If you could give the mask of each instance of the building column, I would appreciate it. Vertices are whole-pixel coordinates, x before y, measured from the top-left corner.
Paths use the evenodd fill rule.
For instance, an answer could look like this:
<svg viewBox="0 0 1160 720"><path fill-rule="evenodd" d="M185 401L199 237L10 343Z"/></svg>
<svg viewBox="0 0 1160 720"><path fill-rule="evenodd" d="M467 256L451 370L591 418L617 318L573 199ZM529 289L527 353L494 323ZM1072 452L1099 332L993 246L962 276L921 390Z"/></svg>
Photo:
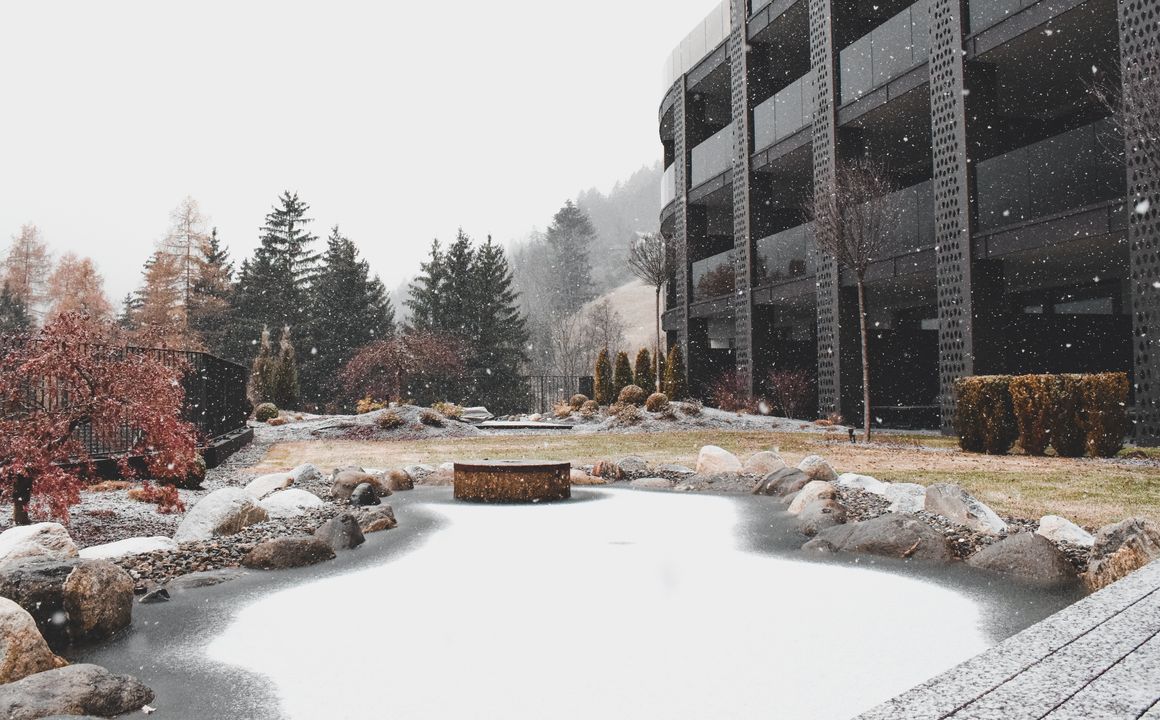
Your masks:
<svg viewBox="0 0 1160 720"><path fill-rule="evenodd" d="M1160 0L1120 0L1118 4L1122 91L1132 118L1124 117L1122 123L1126 153L1128 230L1133 322L1134 422L1134 441L1143 445L1160 445L1160 345L1156 336L1160 331L1160 140L1155 132L1160 120L1156 118L1156 107L1150 107L1150 121L1139 106L1152 104L1156 91L1141 89L1155 84L1160 73L1160 60L1155 52L1160 43L1160 30L1154 18L1160 13Z"/></svg>
<svg viewBox="0 0 1160 720"><path fill-rule="evenodd" d="M971 285L971 251L969 183L967 159L964 66L963 60L964 16L961 0L931 0L929 28L930 38L929 68L931 101L933 181L936 257L936 275L939 328L939 401L943 433L952 433L955 406L954 381L974 373L973 319Z"/></svg>
<svg viewBox="0 0 1160 720"><path fill-rule="evenodd" d="M751 394L754 390L754 374L751 275L750 173L751 141L748 95L748 77L747 26L748 0L731 0L731 31L728 42L730 68L732 119L734 134L732 165L733 220L735 289L732 306L735 325L735 358L736 370Z"/></svg>
<svg viewBox="0 0 1160 720"><path fill-rule="evenodd" d="M678 345L685 360L686 368L690 367L689 346L688 306L691 296L689 283L688 236L688 169L689 157L686 128L687 77L682 74L677 91L678 95L673 106L675 200L674 212L675 276L675 308L677 316Z"/></svg>
<svg viewBox="0 0 1160 720"><path fill-rule="evenodd" d="M835 176L837 144L836 95L836 77L837 59L833 42L831 15L832 0L808 0L811 67L814 74L814 113L811 133L814 177L814 198L823 200L831 195ZM833 257L819 251L816 278L817 295L818 411L820 417L840 411L841 401L839 342L839 268ZM825 231L816 227L815 232Z"/></svg>

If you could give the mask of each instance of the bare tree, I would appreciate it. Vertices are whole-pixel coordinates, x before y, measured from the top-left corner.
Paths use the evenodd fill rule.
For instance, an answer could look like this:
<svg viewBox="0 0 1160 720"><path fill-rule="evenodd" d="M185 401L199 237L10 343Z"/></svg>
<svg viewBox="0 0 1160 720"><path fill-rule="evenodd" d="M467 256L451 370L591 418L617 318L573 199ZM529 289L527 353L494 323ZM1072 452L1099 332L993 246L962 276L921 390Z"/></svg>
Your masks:
<svg viewBox="0 0 1160 720"><path fill-rule="evenodd" d="M584 317L579 313L556 319L549 327L550 339L555 370L560 376L579 376L584 368L587 355L584 327Z"/></svg>
<svg viewBox="0 0 1160 720"><path fill-rule="evenodd" d="M835 259L838 264L855 275L858 299L863 389L863 440L869 442L871 430L871 395L865 284L865 276L870 263L882 257L888 236L891 214L888 196L892 188L881 165L867 159L839 161L835 169L833 184L829 194L817 193L810 209L814 222L815 237L818 248Z"/></svg>
<svg viewBox="0 0 1160 720"><path fill-rule="evenodd" d="M660 391L661 380L660 375L660 359L662 354L661 339L661 291L669 276L672 266L671 252L666 238L660 233L641 233L629 246L628 263L633 274L655 289L655 302L656 344L653 356L654 372L656 378L656 391Z"/></svg>
<svg viewBox="0 0 1160 720"><path fill-rule="evenodd" d="M585 313L585 334L587 338L587 367L593 367L596 356L602 348L608 348L612 357L625 343L625 323L621 315L616 310L610 300L606 298L589 306Z"/></svg>
<svg viewBox="0 0 1160 720"><path fill-rule="evenodd" d="M1137 82L1121 83L1118 75L1111 77L1104 75L1093 78L1086 86L1099 104L1108 112L1124 139L1150 146L1160 143L1160 80L1150 76L1142 78ZM1122 146L1113 150L1122 152Z"/></svg>
<svg viewBox="0 0 1160 720"><path fill-rule="evenodd" d="M159 251L168 257L175 268L174 280L178 293L183 333L188 335L188 312L195 284L199 276L203 259L207 254L210 237L206 230L206 220L202 214L196 200L187 196L170 214L171 226L159 244Z"/></svg>

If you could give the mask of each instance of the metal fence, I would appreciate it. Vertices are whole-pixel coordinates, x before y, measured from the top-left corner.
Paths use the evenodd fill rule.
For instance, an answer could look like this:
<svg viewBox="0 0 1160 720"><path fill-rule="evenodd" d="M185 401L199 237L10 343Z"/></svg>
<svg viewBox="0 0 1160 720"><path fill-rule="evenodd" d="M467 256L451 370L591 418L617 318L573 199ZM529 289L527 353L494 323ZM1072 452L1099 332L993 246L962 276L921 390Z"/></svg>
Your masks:
<svg viewBox="0 0 1160 720"><path fill-rule="evenodd" d="M524 378L528 391L527 412L544 414L549 412L557 402L568 399L579 392L591 397L593 393L593 378L589 376L533 375Z"/></svg>

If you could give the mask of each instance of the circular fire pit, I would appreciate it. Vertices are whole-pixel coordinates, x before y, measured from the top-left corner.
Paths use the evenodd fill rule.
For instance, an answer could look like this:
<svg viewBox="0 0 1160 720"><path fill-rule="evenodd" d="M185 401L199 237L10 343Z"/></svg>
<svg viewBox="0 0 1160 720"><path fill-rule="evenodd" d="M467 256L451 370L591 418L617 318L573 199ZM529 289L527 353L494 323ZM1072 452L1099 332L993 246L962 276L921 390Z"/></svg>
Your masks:
<svg viewBox="0 0 1160 720"><path fill-rule="evenodd" d="M454 463L454 498L461 500L496 503L550 501L570 498L570 466L569 462L517 460L516 461L475 461Z"/></svg>

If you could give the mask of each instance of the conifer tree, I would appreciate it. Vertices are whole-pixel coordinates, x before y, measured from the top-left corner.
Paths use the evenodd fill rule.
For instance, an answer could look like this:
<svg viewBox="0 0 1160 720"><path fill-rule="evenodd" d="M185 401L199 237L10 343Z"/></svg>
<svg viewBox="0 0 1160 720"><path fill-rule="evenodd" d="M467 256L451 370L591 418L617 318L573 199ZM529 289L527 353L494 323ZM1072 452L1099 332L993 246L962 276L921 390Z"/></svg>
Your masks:
<svg viewBox="0 0 1160 720"><path fill-rule="evenodd" d="M617 353L613 375L613 398L617 397L622 389L627 386L633 384L633 376L632 369L627 354L623 351Z"/></svg>
<svg viewBox="0 0 1160 720"><path fill-rule="evenodd" d="M274 363L272 396L272 400L279 409L298 409L300 402L300 390L299 386L296 353L290 337L291 331L290 326L284 326L279 343L279 349L277 357Z"/></svg>
<svg viewBox="0 0 1160 720"><path fill-rule="evenodd" d="M442 331L440 324L442 319L441 304L444 278L446 273L444 255L439 242L437 238L432 242L427 261L420 265L421 274L410 283L410 298L406 301L410 312L410 326L416 330L431 331Z"/></svg>
<svg viewBox="0 0 1160 720"><path fill-rule="evenodd" d="M443 260L443 268L441 288L441 301L436 317L436 329L458 335L469 342L476 342L475 316L479 309L477 305L477 285L473 277L476 265L477 254L470 237L460 228L457 233L456 239L448 248Z"/></svg>
<svg viewBox="0 0 1160 720"><path fill-rule="evenodd" d="M251 403L255 406L263 402L272 401L274 390L274 376L276 369L276 362L273 354L268 327L263 327L258 344L258 351L252 363L249 385L249 392Z"/></svg>
<svg viewBox="0 0 1160 720"><path fill-rule="evenodd" d="M609 356L609 351L606 346L600 350L596 362L594 374L594 400L600 405L608 405L614 401L613 390L613 371Z"/></svg>
<svg viewBox="0 0 1160 720"><path fill-rule="evenodd" d="M116 323L122 330L133 331L137 328L136 318L140 308L140 299L136 293L127 293L122 300L122 308L121 313L118 317Z"/></svg>
<svg viewBox="0 0 1160 720"><path fill-rule="evenodd" d="M634 370L634 384L644 389L648 394L654 392L656 385L656 380L653 374L654 370L651 354L647 348L641 348L636 356Z"/></svg>
<svg viewBox="0 0 1160 720"><path fill-rule="evenodd" d="M665 394L672 400L683 399L688 396L687 373L683 356L680 346L674 344L671 348L665 364L665 378L663 386Z"/></svg>
<svg viewBox="0 0 1160 720"><path fill-rule="evenodd" d="M49 250L37 226L32 224L26 224L21 227L19 235L14 236L3 263L3 279L9 286L10 293L21 301L29 315L34 318L42 316L48 299L48 281L53 269Z"/></svg>
<svg viewBox="0 0 1160 720"><path fill-rule="evenodd" d="M48 316L50 320L62 314L76 313L101 322L112 317L113 309L105 295L103 278L90 258L78 256L70 252L62 256L48 279L48 288L47 297L49 304Z"/></svg>
<svg viewBox="0 0 1160 720"><path fill-rule="evenodd" d="M556 317L567 317L576 313L595 296L589 252L597 234L586 213L569 199L556 214L544 238L551 252L553 268L557 282L552 289L551 305Z"/></svg>
<svg viewBox="0 0 1160 720"><path fill-rule="evenodd" d="M146 261L143 272L144 282L138 296L139 302L133 321L138 342L142 344L181 348L185 346L184 319L179 278L180 270L173 257L158 250Z"/></svg>
<svg viewBox="0 0 1160 720"><path fill-rule="evenodd" d="M226 341L227 332L233 321L231 307L233 264L230 259L228 250L223 248L217 234L217 229L213 227L206 243L202 246L202 255L197 266L197 274L194 279L187 309L187 316L190 332L199 339L206 350L221 357L227 354Z"/></svg>
<svg viewBox="0 0 1160 720"><path fill-rule="evenodd" d="M472 329L469 340L472 351L468 366L475 380L475 393L478 401L499 412L516 411L526 391L519 373L521 365L527 361L526 347L529 339L525 320L518 307L518 296L514 288L514 281L504 250L488 236L487 241L476 251L469 276L471 280L469 314Z"/></svg>
<svg viewBox="0 0 1160 720"><path fill-rule="evenodd" d="M32 325L32 320L23 301L12 293L8 282L4 282L3 286L0 290L0 334L20 333L30 329Z"/></svg>

